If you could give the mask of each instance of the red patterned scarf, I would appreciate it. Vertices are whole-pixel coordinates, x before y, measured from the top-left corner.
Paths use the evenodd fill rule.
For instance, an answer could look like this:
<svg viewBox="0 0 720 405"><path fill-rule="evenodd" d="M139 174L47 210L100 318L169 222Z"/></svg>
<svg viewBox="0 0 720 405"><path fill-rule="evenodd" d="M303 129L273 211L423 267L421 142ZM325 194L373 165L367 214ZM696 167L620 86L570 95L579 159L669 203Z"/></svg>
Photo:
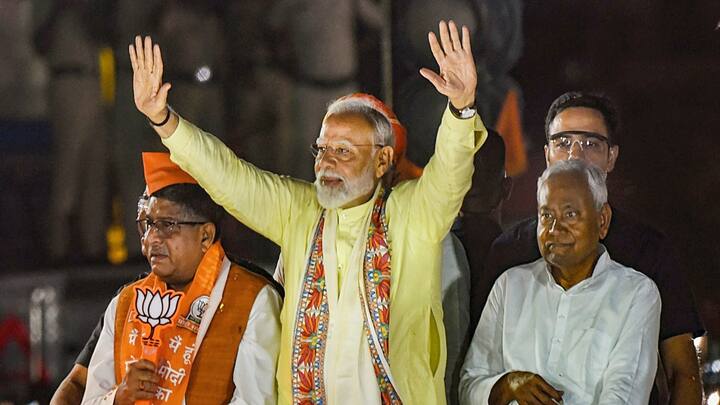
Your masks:
<svg viewBox="0 0 720 405"><path fill-rule="evenodd" d="M329 315L329 311L323 257L323 242L322 238L326 212L324 212L319 220L314 234L312 247L303 283L296 319L294 335L292 361L292 395L294 404L309 405L323 405L327 403L324 382L324 361ZM390 379L388 359L389 353L390 291L391 283L390 246L387 234L387 222L385 216L385 207L389 193L381 189L372 210L363 263L363 281L364 291L359 292L362 305L364 324L374 368L383 405L401 405L402 403Z"/></svg>

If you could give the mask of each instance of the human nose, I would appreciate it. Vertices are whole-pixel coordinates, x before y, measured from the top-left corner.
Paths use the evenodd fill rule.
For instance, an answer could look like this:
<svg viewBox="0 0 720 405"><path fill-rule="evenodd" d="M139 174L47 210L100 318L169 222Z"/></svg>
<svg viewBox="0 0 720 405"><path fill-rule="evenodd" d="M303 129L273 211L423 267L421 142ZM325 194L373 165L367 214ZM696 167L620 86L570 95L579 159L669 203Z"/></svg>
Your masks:
<svg viewBox="0 0 720 405"><path fill-rule="evenodd" d="M156 223L152 222L148 222L147 227L145 233L142 238L150 244L155 244L160 242L163 238L159 229Z"/></svg>
<svg viewBox="0 0 720 405"><path fill-rule="evenodd" d="M321 168L330 166L334 166L337 161L334 153L328 148L318 154L315 160L316 167Z"/></svg>
<svg viewBox="0 0 720 405"><path fill-rule="evenodd" d="M584 151L581 140L573 139L570 146L568 154L568 160L580 160L584 158Z"/></svg>
<svg viewBox="0 0 720 405"><path fill-rule="evenodd" d="M552 222L551 222L549 227L548 228L548 233L551 234L556 234L562 230L562 223L557 219L559 218L552 218Z"/></svg>

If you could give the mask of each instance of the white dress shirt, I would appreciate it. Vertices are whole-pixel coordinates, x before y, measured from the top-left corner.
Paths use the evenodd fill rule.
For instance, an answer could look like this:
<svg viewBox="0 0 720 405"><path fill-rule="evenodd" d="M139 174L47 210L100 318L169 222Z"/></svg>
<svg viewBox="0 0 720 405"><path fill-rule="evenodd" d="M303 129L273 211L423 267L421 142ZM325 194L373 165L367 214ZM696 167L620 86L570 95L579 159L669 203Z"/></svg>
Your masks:
<svg viewBox="0 0 720 405"><path fill-rule="evenodd" d="M251 404L273 405L277 403L277 389L275 376L279 349L280 327L279 315L282 304L282 299L274 288L268 285L262 288L256 297L248 318L246 329L239 344L233 372L233 379L235 390L230 404L240 405ZM82 404L112 404L117 390L114 366L114 335L117 295L109 305L105 313L103 328L96 347L89 364L87 383ZM201 348L202 340L221 301L231 262L226 258L217 281L211 293L208 303L208 307L202 319L195 345Z"/></svg>
<svg viewBox="0 0 720 405"><path fill-rule="evenodd" d="M543 259L508 270L496 281L482 314L463 367L460 386L462 404L487 404L492 387L505 374L512 371L525 371L538 374L557 390L564 391L563 404L647 404L656 371L660 312L661 306L659 293L654 283L644 275L611 260L602 246L602 253L591 276L566 291L556 283Z"/></svg>

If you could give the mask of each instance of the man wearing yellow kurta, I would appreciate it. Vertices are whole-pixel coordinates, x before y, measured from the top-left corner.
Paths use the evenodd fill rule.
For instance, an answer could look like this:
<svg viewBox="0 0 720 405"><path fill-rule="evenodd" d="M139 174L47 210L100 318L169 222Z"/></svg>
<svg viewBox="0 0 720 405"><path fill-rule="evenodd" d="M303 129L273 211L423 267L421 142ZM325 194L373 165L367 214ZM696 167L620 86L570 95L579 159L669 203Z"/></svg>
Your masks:
<svg viewBox="0 0 720 405"><path fill-rule="evenodd" d="M441 242L453 223L472 178L473 156L488 135L474 108L476 76L467 27L462 28L462 40L455 24L440 22L440 40L431 32L429 43L440 68L440 75L426 68L419 72L450 100L439 127L435 153L419 179L404 182L390 190L383 190L381 179L392 167L394 139L389 119L368 102L351 97L338 100L329 107L315 146L315 185L262 171L240 159L216 138L184 120L167 107L167 95L171 84L162 82L162 61L159 47L148 38L138 38L129 49L134 72L135 101L171 151L171 157L237 219L282 247L286 295L281 317L281 349L277 374L279 404L444 404L445 343L440 294Z"/></svg>

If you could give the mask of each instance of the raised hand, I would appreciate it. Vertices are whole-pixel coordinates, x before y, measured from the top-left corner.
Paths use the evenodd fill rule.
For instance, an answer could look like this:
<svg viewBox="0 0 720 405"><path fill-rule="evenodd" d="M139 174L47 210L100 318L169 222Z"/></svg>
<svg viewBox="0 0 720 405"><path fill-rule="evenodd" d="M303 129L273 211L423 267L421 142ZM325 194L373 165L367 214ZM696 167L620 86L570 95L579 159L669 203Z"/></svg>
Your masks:
<svg viewBox="0 0 720 405"><path fill-rule="evenodd" d="M431 50L438 64L440 70L439 74L427 68L420 69L420 74L432 83L438 92L448 97L453 106L458 109L474 105L477 80L477 72L471 49L469 28L462 26L462 41L455 23L451 20L448 25L444 20L439 23L440 42L432 31L428 34L428 38Z"/></svg>
<svg viewBox="0 0 720 405"><path fill-rule="evenodd" d="M519 405L553 405L561 403L563 392L557 390L538 375L530 372L518 371L514 371L506 374L498 380L491 390L489 401L490 404L506 404L516 400Z"/></svg>
<svg viewBox="0 0 720 405"><path fill-rule="evenodd" d="M157 44L153 45L151 37L147 36L143 39L138 34L135 38L135 44L129 45L129 53L133 71L133 82L134 100L137 108L153 122L158 123L163 121L168 113L167 98L171 83L162 83L163 63L160 48Z"/></svg>

